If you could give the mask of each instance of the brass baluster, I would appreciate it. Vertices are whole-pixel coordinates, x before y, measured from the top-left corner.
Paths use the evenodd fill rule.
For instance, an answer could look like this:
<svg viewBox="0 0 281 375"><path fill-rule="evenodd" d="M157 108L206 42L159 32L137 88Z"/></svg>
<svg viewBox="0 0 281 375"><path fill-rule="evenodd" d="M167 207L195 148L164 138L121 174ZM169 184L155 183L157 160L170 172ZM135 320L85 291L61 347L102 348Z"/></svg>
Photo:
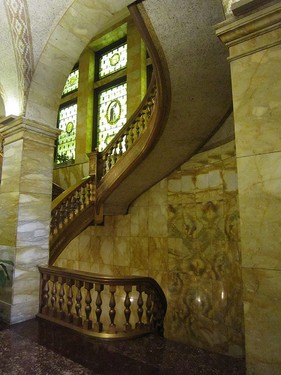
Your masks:
<svg viewBox="0 0 281 375"><path fill-rule="evenodd" d="M107 172L111 169L112 165L112 150L110 149L109 153L107 155Z"/></svg>
<svg viewBox="0 0 281 375"><path fill-rule="evenodd" d="M75 208L74 215L77 215L80 211L81 202L80 201L80 197L79 193L80 189L78 190L76 190L75 193L74 197L75 199Z"/></svg>
<svg viewBox="0 0 281 375"><path fill-rule="evenodd" d="M144 110L141 115L141 119L140 117L141 123L140 123L141 125L141 129L142 133L144 131L146 126L145 117L145 110Z"/></svg>
<svg viewBox="0 0 281 375"><path fill-rule="evenodd" d="M103 154L102 159L102 176L104 176L107 172L107 154Z"/></svg>
<svg viewBox="0 0 281 375"><path fill-rule="evenodd" d="M81 208L80 206L81 211L84 210L84 209L86 205L85 202L86 204L86 191L85 186L82 186L81 189L81 194L80 192L81 198Z"/></svg>
<svg viewBox="0 0 281 375"><path fill-rule="evenodd" d="M118 159L117 145L115 145L112 157L113 157L113 165L116 164L116 163Z"/></svg>
<svg viewBox="0 0 281 375"><path fill-rule="evenodd" d="M89 205L90 201L90 184L88 181L85 186L85 206L87 207Z"/></svg>
<svg viewBox="0 0 281 375"><path fill-rule="evenodd" d="M137 299L138 310L137 308L138 322L136 324L136 328L139 329L143 328L144 327L144 323L142 322L143 310L143 300L142 293L144 290L143 286L142 285L138 285L136 289L139 293L138 300Z"/></svg>
<svg viewBox="0 0 281 375"><path fill-rule="evenodd" d="M58 231L63 228L63 217L64 213L63 204L61 204L58 209Z"/></svg>
<svg viewBox="0 0 281 375"><path fill-rule="evenodd" d="M54 219L54 228L53 232L54 236L58 234L60 222L59 219L59 210L57 209L55 210Z"/></svg>
<svg viewBox="0 0 281 375"><path fill-rule="evenodd" d="M131 331L132 329L132 327L130 323L129 323L131 312L131 308L130 310L131 303L129 294L132 290L132 286L130 285L125 285L124 288L126 295L124 302L125 309L124 310L125 319L126 321L124 325L124 331Z"/></svg>
<svg viewBox="0 0 281 375"><path fill-rule="evenodd" d="M44 273L42 277L43 279L42 298L42 303L41 310L42 314L48 315L49 311L48 300L49 302L49 275L45 274Z"/></svg>
<svg viewBox="0 0 281 375"><path fill-rule="evenodd" d="M58 315L59 319L64 320L65 318L65 312L63 311L64 303L64 297L65 293L64 288L65 278L64 278L60 276L58 278L59 285L60 283L59 298L59 310Z"/></svg>
<svg viewBox="0 0 281 375"><path fill-rule="evenodd" d="M147 296L146 305L146 326L151 328L151 322L152 310L152 306L151 293L148 289L148 291L146 291Z"/></svg>
<svg viewBox="0 0 281 375"><path fill-rule="evenodd" d="M127 151L129 147L129 132L127 129L124 134L125 144L125 150Z"/></svg>
<svg viewBox="0 0 281 375"><path fill-rule="evenodd" d="M91 202L95 201L95 188L94 181L91 181L89 185L89 201Z"/></svg>
<svg viewBox="0 0 281 375"><path fill-rule="evenodd" d="M81 308L81 304L82 296L81 289L83 285L83 282L79 280L76 280L75 282L76 288L77 286L78 291L77 291L75 308L76 312L76 316L74 318L74 324L78 326L82 326L82 317L80 316Z"/></svg>
<svg viewBox="0 0 281 375"><path fill-rule="evenodd" d="M75 195L71 195L70 200L70 212L69 219L72 220L74 218L75 214L75 208L76 210L75 203Z"/></svg>
<svg viewBox="0 0 281 375"><path fill-rule="evenodd" d="M134 137L134 130L133 125L130 129L130 142L129 140L130 148L132 146L135 140Z"/></svg>
<svg viewBox="0 0 281 375"><path fill-rule="evenodd" d="M52 214L50 225L50 239L52 239L54 237L56 229L57 229L56 226L56 210L54 210L54 212Z"/></svg>
<svg viewBox="0 0 281 375"><path fill-rule="evenodd" d="M117 332L116 328L116 324L114 322L116 313L115 308L116 304L114 295L116 291L116 286L112 285L110 285L109 288L111 294L109 304L109 311L110 323L108 332L111 333L115 333Z"/></svg>
<svg viewBox="0 0 281 375"><path fill-rule="evenodd" d="M67 314L65 318L66 322L71 323L73 322L72 305L73 307L73 295L72 286L74 285L74 281L71 279L66 279L66 284L67 284L69 288L68 287L67 300Z"/></svg>
<svg viewBox="0 0 281 375"><path fill-rule="evenodd" d="M139 126L140 122L140 118L139 116L136 120L135 125L136 139L139 137L140 131L140 124Z"/></svg>
<svg viewBox="0 0 281 375"><path fill-rule="evenodd" d="M94 331L98 332L102 332L103 328L103 324L100 322L100 318L102 313L102 307L101 309L102 303L101 293L103 290L105 285L96 283L95 285L95 289L97 292L96 305L96 309L95 311L97 320L94 326Z"/></svg>
<svg viewBox="0 0 281 375"><path fill-rule="evenodd" d="M152 320L153 327L153 331L163 336L164 330L163 322L160 305L159 300L155 294L154 292L153 294L153 300L152 315L153 319Z"/></svg>
<svg viewBox="0 0 281 375"><path fill-rule="evenodd" d="M70 218L71 207L70 206L71 203L70 199L68 199L65 201L65 205L64 209L65 207L64 220L64 224L67 224L69 222Z"/></svg>
<svg viewBox="0 0 281 375"><path fill-rule="evenodd" d="M119 157L123 155L123 149L122 145L123 141L123 138L120 138L119 141L118 145L118 149L119 153L118 151Z"/></svg>
<svg viewBox="0 0 281 375"><path fill-rule="evenodd" d="M92 320L90 320L90 315L92 308L91 309L91 304L92 300L90 291L93 287L93 283L87 282L85 282L85 288L87 291L86 297L85 300L86 305L85 308L86 319L83 324L83 328L88 330L92 329Z"/></svg>
<svg viewBox="0 0 281 375"><path fill-rule="evenodd" d="M50 310L50 315L54 317L56 316L57 308L56 310L57 293L56 283L57 281L57 276L55 275L51 275L50 280L51 280L53 284L51 294L51 306L52 306Z"/></svg>

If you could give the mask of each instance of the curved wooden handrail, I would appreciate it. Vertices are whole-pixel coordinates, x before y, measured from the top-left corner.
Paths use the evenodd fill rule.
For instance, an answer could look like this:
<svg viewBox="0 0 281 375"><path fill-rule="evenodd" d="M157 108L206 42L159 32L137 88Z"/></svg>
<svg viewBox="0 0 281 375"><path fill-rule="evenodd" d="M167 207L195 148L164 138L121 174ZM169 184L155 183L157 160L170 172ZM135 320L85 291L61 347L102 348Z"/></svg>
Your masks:
<svg viewBox="0 0 281 375"><path fill-rule="evenodd" d="M163 327L167 306L166 298L159 284L153 278L140 276L131 276L117 277L95 274L87 272L73 271L56 267L38 267L41 275L40 300L40 310L38 316L73 329L91 336L108 339L129 338L140 336L151 332L163 335L164 327ZM105 307L102 296L107 293L109 297L109 303ZM124 321L121 325L116 322L120 320ZM117 314L119 319L114 319ZM115 295L118 286L118 293ZM76 311L74 314L74 306Z"/></svg>
<svg viewBox="0 0 281 375"><path fill-rule="evenodd" d="M97 207L101 207L104 202L109 196L122 182L146 157L156 144L163 130L167 120L170 108L171 100L171 94L170 79L168 74L168 70L165 58L152 27L148 30L147 25L150 21L146 17L145 12L141 4L134 3L128 7L135 24L139 32L143 39L151 57L154 70L154 79L156 80L151 83L150 90L140 106L127 123L131 123L136 122L140 112L145 106L144 102L148 102L151 95L155 95L153 101L157 101L157 105L153 106L153 110L149 118L149 124L135 141L133 147L129 148L125 155L118 156L114 171L110 168L99 182L97 188ZM98 154L98 159L101 157Z"/></svg>

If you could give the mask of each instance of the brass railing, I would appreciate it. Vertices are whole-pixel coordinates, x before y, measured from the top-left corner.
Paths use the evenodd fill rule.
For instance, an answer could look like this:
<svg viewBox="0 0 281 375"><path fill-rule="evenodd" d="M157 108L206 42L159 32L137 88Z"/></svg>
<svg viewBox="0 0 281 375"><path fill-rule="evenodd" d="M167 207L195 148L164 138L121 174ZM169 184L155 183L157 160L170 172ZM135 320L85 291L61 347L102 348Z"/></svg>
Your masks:
<svg viewBox="0 0 281 375"><path fill-rule="evenodd" d="M135 276L125 277L118 277L104 276L83 272L66 270L56 267L38 267L41 275L40 296L40 308L38 317L51 321L91 336L107 339L129 338L141 336L151 332L163 335L164 329L163 324L167 306L165 295L156 281L152 278Z"/></svg>

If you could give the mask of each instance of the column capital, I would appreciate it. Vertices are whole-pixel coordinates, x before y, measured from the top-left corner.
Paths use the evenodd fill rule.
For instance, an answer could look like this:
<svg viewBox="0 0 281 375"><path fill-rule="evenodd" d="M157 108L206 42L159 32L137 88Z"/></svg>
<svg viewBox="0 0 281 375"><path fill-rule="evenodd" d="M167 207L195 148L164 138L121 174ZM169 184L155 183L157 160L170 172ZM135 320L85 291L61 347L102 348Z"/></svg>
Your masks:
<svg viewBox="0 0 281 375"><path fill-rule="evenodd" d="M233 17L215 26L216 34L219 38L229 49L230 55L229 60L231 61L257 52L261 50L269 48L276 45L281 44L281 2L274 5L268 6L262 9L253 9L252 12L240 17ZM268 33L271 33L270 37L266 37Z"/></svg>
<svg viewBox="0 0 281 375"><path fill-rule="evenodd" d="M12 143L21 139L27 139L39 141L40 138L42 142L49 144L53 144L60 132L57 128L53 128L43 123L28 119L24 117L14 117L10 116L0 120L0 135L6 144Z"/></svg>

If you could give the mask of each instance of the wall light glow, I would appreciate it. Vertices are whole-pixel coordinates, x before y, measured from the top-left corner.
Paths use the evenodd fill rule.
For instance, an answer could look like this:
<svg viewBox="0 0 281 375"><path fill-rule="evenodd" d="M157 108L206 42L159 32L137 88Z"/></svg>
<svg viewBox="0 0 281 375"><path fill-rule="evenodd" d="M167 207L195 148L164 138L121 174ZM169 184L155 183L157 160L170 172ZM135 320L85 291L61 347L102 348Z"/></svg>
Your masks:
<svg viewBox="0 0 281 375"><path fill-rule="evenodd" d="M12 115L17 116L19 116L21 113L21 105L19 99L15 97L11 97L10 95L10 97L5 100L4 99L5 105L5 115L8 116Z"/></svg>

